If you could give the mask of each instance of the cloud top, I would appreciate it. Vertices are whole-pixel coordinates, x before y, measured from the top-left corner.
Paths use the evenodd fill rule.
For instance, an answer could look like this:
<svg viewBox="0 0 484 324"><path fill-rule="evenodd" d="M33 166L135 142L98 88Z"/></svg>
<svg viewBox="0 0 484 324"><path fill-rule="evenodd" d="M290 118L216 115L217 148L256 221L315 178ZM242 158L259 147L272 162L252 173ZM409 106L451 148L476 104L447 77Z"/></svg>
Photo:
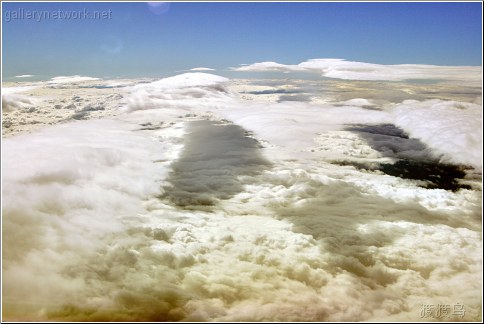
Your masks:
<svg viewBox="0 0 484 324"><path fill-rule="evenodd" d="M207 73L196 72L192 73L186 73L162 79L158 81L154 82L149 85L157 87L174 88L192 87L201 86L211 86L222 82L226 82L229 80L223 77Z"/></svg>
<svg viewBox="0 0 484 324"><path fill-rule="evenodd" d="M200 106L209 105L213 107L213 100L221 99L224 103L227 98L226 90L223 85L229 79L208 73L194 72L192 73L186 73L162 79L154 82L143 84L139 84L128 89L130 93L128 99L128 104L127 108L129 111L151 109L165 108Z"/></svg>
<svg viewBox="0 0 484 324"><path fill-rule="evenodd" d="M204 67L198 67L190 69L190 71L215 71L215 69Z"/></svg>
<svg viewBox="0 0 484 324"><path fill-rule="evenodd" d="M91 81L100 80L99 78L88 77L76 75L72 76L60 76L52 78L52 79L48 82L57 84L64 83L70 83L87 81Z"/></svg>

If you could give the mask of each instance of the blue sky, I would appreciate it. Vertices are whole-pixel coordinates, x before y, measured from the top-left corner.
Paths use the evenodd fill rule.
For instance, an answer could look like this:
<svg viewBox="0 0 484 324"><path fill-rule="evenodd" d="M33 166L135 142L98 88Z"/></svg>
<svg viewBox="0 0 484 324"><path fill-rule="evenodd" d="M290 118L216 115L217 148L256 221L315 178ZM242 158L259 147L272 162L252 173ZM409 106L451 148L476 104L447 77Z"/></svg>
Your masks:
<svg viewBox="0 0 484 324"><path fill-rule="evenodd" d="M482 65L482 11L479 3L171 3L169 10L158 14L152 13L146 3L2 3L3 78L23 74L32 74L46 77L77 74L102 77L157 76L171 75L174 71L203 66L221 70L244 63L251 63L270 60L286 64L295 64L311 58L336 58L382 64L413 63L443 65ZM100 11L111 12L111 19L45 19L39 22L35 19L12 19L18 10L31 11Z"/></svg>

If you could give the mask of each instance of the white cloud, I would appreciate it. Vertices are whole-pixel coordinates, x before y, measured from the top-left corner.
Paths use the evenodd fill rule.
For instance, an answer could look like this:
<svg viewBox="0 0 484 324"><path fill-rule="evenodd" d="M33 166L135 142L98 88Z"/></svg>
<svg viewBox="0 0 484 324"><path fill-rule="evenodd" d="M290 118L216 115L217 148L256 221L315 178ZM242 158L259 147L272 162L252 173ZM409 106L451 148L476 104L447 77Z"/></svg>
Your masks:
<svg viewBox="0 0 484 324"><path fill-rule="evenodd" d="M413 100L407 100L402 103L395 106L392 112L395 119L395 124L403 128L413 137L420 139L438 153L443 154L443 161L464 164L469 164L478 169L482 169L482 106L477 104L438 100L417 101Z"/></svg>
<svg viewBox="0 0 484 324"><path fill-rule="evenodd" d="M341 105L356 106L360 107L371 106L375 106L375 103L371 100L360 98L356 98L348 100L341 102L337 103Z"/></svg>
<svg viewBox="0 0 484 324"><path fill-rule="evenodd" d="M215 71L215 69L204 67L198 67L190 69L190 71Z"/></svg>
<svg viewBox="0 0 484 324"><path fill-rule="evenodd" d="M58 84L63 83L71 83L87 81L93 81L100 80L99 78L87 77L76 75L74 76L60 76L52 78L49 82L50 83Z"/></svg>
<svg viewBox="0 0 484 324"><path fill-rule="evenodd" d="M277 71L281 72L288 71L306 71L305 69L300 67L296 65L286 65L274 62L258 62L260 63L246 64L237 68L232 68L232 70L237 71L245 71L249 72L254 71L254 72L261 71Z"/></svg>
<svg viewBox="0 0 484 324"><path fill-rule="evenodd" d="M273 104L269 103L254 103L243 105L232 105L221 111L220 114L249 130L253 131L262 139L277 146L275 154L286 154L287 150L293 154L297 152L308 151L316 145L315 140L319 134L342 129L348 124L368 124L391 123L391 116L385 111L371 111L353 106L338 106L330 104L315 105L301 102L286 102ZM318 153L332 155L332 150Z"/></svg>
<svg viewBox="0 0 484 324"><path fill-rule="evenodd" d="M146 85L149 85L147 86L170 88L194 87L201 86L211 86L228 81L228 79L223 77L211 74L205 73L195 72L197 73L186 73L162 79ZM139 85L140 88L144 85Z"/></svg>
<svg viewBox="0 0 484 324"><path fill-rule="evenodd" d="M289 71L318 73L325 77L349 80L378 80L399 81L411 79L433 79L457 81L470 82L474 84L481 84L482 80L481 76L482 72L482 68L477 66L442 66L411 64L387 65L348 61L341 59L312 59L296 65L287 65L274 62L262 62L231 69L235 71L278 71L282 72Z"/></svg>
<svg viewBox="0 0 484 324"><path fill-rule="evenodd" d="M37 88L37 86L20 86L16 87L2 87L2 96L5 95L15 94L23 92L26 92L31 90Z"/></svg>
<svg viewBox="0 0 484 324"><path fill-rule="evenodd" d="M214 104L218 100L225 102L228 97L227 92L223 85L229 79L219 76L206 73L195 72L193 73L186 73L149 83L137 85L128 89L129 94L128 105L127 109L131 111L137 110L184 107L189 108L197 105L201 107Z"/></svg>
<svg viewBox="0 0 484 324"><path fill-rule="evenodd" d="M3 256L3 315L23 316L14 312L26 302L39 307L64 303L71 292L87 288L80 277L68 279L69 267L81 261L86 252L91 253L102 246L103 239L124 228L123 219L141 212L140 200L159 191L158 181L167 170L160 164L153 164L152 160L165 159L165 152L173 149L131 130L132 126L112 121L87 121L61 125L29 135L19 136L3 140L2 146L3 186L9 189L2 194L3 240L4 251ZM57 291L57 296L52 294L53 289ZM36 294L31 293L32 289L36 289Z"/></svg>
<svg viewBox="0 0 484 324"><path fill-rule="evenodd" d="M27 75L22 75L14 76L17 78L29 78L34 76L35 75L31 75L25 74Z"/></svg>

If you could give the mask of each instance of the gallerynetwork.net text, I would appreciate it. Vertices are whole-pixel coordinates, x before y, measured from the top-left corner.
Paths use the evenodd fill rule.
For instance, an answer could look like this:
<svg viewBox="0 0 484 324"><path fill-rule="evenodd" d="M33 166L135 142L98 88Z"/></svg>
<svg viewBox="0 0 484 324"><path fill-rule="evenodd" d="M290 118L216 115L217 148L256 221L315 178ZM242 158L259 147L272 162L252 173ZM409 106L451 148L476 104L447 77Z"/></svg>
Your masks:
<svg viewBox="0 0 484 324"><path fill-rule="evenodd" d="M34 20L38 22L45 20L53 19L66 20L79 20L84 19L88 20L90 19L97 20L108 19L112 19L112 13L111 9L99 11L95 10L88 10L86 9L80 10L27 10L20 8L16 10L4 10L4 21L9 22L15 20L20 20L27 19Z"/></svg>

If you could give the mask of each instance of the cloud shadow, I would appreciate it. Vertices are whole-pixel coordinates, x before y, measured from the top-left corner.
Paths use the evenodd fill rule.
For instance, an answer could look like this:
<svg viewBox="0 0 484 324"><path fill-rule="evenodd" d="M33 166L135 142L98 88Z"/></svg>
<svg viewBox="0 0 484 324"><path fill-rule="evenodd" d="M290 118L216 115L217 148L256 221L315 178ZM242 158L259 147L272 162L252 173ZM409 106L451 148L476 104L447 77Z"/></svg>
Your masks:
<svg viewBox="0 0 484 324"><path fill-rule="evenodd" d="M172 171L167 179L168 185L163 188L164 192L161 197L167 199L178 206L190 209L192 207L199 210L201 206L215 206L217 201L229 199L244 189L238 178L242 176L253 176L270 167L269 161L264 158L260 151L261 145L253 138L249 137L249 133L238 125L206 120L188 122L188 131L185 137L185 146L178 160L172 164Z"/></svg>
<svg viewBox="0 0 484 324"><path fill-rule="evenodd" d="M442 163L439 160L424 143L417 139L409 137L402 129L390 124L379 124L377 125L357 125L346 127L345 130L356 133L360 138L364 139L371 148L379 152L385 157L396 159L395 163L374 163L371 165L364 163L356 163L349 161L341 161L336 164L343 165L352 165L359 169L374 170L378 170L389 175L406 179L420 180L425 182L424 188L435 189L441 189L455 191L462 189L470 189L471 187L458 181L466 176L466 166Z"/></svg>

